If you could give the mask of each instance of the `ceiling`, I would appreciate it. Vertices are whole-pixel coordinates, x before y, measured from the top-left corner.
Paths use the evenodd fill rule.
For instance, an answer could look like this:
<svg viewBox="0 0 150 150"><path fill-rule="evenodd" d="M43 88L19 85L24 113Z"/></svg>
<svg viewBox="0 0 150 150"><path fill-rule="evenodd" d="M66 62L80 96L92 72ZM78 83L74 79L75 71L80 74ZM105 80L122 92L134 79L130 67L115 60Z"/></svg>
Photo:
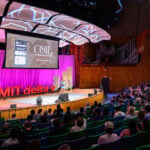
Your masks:
<svg viewBox="0 0 150 150"><path fill-rule="evenodd" d="M0 18L1 16L0 24L0 28L6 29L17 30L45 35L53 37L60 39L60 47L70 44L68 43L72 43L76 45L82 45L89 42L93 43L97 43L103 40L110 40L111 36L103 29L87 21L83 21L83 20L72 17L59 12L41 8L15 1L1 0L0 7Z"/></svg>

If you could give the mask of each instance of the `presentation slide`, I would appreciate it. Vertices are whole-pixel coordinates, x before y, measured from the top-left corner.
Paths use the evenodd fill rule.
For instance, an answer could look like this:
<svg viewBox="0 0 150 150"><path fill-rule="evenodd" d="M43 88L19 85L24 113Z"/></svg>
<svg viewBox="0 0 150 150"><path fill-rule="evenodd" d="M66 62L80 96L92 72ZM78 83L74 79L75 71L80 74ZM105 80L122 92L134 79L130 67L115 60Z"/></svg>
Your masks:
<svg viewBox="0 0 150 150"><path fill-rule="evenodd" d="M28 36L17 34L11 33L7 33L6 55L5 62L5 67L8 68L51 68L58 68L58 47L59 41L57 40L44 39L35 37Z"/></svg>

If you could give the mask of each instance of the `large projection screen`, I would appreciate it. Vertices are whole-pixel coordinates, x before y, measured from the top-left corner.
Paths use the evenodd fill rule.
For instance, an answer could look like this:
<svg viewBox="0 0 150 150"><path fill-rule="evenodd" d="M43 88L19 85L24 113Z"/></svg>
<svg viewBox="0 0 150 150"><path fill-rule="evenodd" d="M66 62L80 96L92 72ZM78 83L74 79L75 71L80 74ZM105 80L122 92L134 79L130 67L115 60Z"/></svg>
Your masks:
<svg viewBox="0 0 150 150"><path fill-rule="evenodd" d="M5 64L5 68L39 68L37 69L44 68L58 68L58 50L59 42L58 40L44 39L37 37L28 36L24 35L16 34L7 32L7 36L6 53Z"/></svg>

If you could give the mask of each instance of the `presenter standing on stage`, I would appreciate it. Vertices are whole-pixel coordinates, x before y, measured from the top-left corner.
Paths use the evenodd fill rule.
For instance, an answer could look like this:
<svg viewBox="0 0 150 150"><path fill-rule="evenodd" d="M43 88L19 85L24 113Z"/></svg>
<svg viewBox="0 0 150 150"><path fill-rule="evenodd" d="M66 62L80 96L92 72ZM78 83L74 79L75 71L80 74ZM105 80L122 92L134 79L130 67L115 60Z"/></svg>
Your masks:
<svg viewBox="0 0 150 150"><path fill-rule="evenodd" d="M65 89L65 81L62 79L60 83L60 89L61 87L59 94L60 94L64 93Z"/></svg>

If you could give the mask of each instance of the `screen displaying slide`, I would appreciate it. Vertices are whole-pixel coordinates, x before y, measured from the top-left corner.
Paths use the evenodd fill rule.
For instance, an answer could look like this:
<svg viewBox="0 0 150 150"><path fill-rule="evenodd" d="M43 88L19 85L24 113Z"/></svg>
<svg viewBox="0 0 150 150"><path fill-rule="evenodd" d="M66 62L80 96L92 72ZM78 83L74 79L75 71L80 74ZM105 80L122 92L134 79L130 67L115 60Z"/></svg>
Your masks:
<svg viewBox="0 0 150 150"><path fill-rule="evenodd" d="M17 34L9 33L7 33L6 55L5 63L5 67L8 68L51 68L58 68L58 40L43 39L41 38L34 37Z"/></svg>

